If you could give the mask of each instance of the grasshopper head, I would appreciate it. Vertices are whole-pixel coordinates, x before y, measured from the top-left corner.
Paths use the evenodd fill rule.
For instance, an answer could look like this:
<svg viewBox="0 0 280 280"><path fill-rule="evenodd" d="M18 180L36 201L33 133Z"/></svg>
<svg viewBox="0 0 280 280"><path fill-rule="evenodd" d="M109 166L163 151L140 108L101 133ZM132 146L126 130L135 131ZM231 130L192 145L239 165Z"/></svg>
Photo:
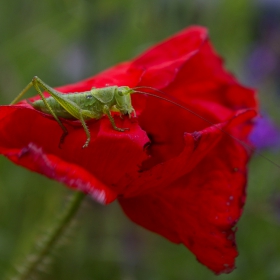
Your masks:
<svg viewBox="0 0 280 280"><path fill-rule="evenodd" d="M134 113L134 108L132 107L131 100L131 96L130 96L134 91L130 88L127 86L121 86L123 87L118 87L115 94L116 106L122 115L126 114L130 115L133 111Z"/></svg>

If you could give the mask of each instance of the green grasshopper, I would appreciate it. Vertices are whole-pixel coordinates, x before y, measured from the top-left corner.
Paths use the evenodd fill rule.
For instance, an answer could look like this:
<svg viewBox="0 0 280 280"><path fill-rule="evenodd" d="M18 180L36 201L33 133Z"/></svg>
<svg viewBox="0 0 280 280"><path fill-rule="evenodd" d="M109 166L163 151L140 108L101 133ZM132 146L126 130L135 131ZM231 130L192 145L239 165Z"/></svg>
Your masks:
<svg viewBox="0 0 280 280"><path fill-rule="evenodd" d="M131 116L133 112L135 116L135 111L131 103L131 95L135 91L127 86L109 86L102 88L93 88L89 91L78 93L73 93L63 94L49 86L36 76L32 80L23 90L10 104L15 104L33 85L42 99L33 102L29 102L34 108L44 113L51 114L63 130L63 134L60 140L60 145L68 133L68 131L59 118L76 119L80 121L83 127L87 137L86 141L82 148L88 147L90 140L90 132L85 121L92 119L100 119L104 114L108 116L114 130L123 132L129 128L120 128L116 126L113 116L111 115L111 111L120 112L121 115L127 115ZM47 98L43 96L41 89L49 93L51 96Z"/></svg>

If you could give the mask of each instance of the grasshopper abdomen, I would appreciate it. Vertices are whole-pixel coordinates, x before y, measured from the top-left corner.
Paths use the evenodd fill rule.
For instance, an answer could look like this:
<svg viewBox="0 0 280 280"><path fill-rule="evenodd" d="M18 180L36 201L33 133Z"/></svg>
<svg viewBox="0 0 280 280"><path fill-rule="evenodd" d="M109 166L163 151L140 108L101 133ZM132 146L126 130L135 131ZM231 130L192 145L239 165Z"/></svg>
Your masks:
<svg viewBox="0 0 280 280"><path fill-rule="evenodd" d="M87 110L91 111L93 115L91 118L98 119L103 115L101 102L92 95L90 91L87 92L79 93L61 94L64 100L75 103L81 110ZM50 106L57 117L69 119L77 119L71 113L62 106L60 104L54 97L49 97L45 99ZM42 99L35 101L31 104L35 109L45 113L50 114L49 110ZM86 120L90 118L85 117Z"/></svg>

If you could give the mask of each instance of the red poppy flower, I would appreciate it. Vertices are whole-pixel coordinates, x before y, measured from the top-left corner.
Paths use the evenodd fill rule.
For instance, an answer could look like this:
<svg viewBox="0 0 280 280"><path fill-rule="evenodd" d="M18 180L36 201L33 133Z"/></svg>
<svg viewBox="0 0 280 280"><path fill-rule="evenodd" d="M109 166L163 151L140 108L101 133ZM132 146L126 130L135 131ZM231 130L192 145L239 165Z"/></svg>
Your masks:
<svg viewBox="0 0 280 280"><path fill-rule="evenodd" d="M63 183L72 188L87 192L100 203L108 204L117 198L127 216L136 223L167 238L174 243L183 243L194 253L199 261L216 273L227 273L234 269L234 262L237 255L234 227L240 217L244 203L247 172L246 167L249 157L248 151L230 135L245 142L252 127L251 120L255 114L256 102L253 91L240 85L235 78L224 70L222 61L213 50L208 39L207 31L201 27L191 27L155 46L131 61L120 64L93 77L75 84L57 88L62 92L80 92L108 85L127 86L132 87L147 86L162 90L169 96L178 99L182 104L209 121L210 123L169 102L148 96L138 94L132 95L132 102L137 114L137 118L131 119L114 116L118 127L128 127L130 131L120 132L114 131L107 117L88 122L91 135L91 141L88 148L82 149L86 137L83 128L76 122L65 120L63 122L69 132L61 149L58 146L62 131L57 122L51 117L34 109L25 100L14 106L0 106L0 152L15 163Z"/></svg>

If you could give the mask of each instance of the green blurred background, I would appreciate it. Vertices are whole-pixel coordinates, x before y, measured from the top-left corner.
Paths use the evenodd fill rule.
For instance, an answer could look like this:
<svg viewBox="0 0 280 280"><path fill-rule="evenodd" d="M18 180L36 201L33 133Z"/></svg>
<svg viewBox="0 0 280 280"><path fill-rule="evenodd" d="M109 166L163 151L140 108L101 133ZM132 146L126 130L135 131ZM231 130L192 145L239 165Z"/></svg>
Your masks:
<svg viewBox="0 0 280 280"><path fill-rule="evenodd" d="M218 0L141 0L98 0L92 1L78 0L53 0L38 2L27 0L10 0L1 2L0 7L0 100L1 104L7 104L24 88L34 75L38 75L51 86L57 86L78 81L119 62L130 59L155 43L192 24L200 24L208 27L212 41L216 49L226 59L226 67L231 71L244 83L259 87L261 106L276 122L280 123L279 100L280 31L278 34L280 11L280 1ZM84 204L73 226L64 239L59 249L53 252L52 263L44 266L39 274L42 279L120 279L124 280L201 279L280 279L280 197L279 176L280 170L260 156L255 156L250 166L250 173L247 204L238 226L237 241L240 255L237 259L237 269L229 275L217 276L196 261L195 257L182 245L174 245L158 235L149 232L132 223L125 217L117 203L104 207L88 199ZM14 165L2 156L0 159L0 280L14 273L14 265L18 264L30 250L37 239L59 214L71 192L62 185ZM280 164L279 153L275 150L260 152Z"/></svg>

